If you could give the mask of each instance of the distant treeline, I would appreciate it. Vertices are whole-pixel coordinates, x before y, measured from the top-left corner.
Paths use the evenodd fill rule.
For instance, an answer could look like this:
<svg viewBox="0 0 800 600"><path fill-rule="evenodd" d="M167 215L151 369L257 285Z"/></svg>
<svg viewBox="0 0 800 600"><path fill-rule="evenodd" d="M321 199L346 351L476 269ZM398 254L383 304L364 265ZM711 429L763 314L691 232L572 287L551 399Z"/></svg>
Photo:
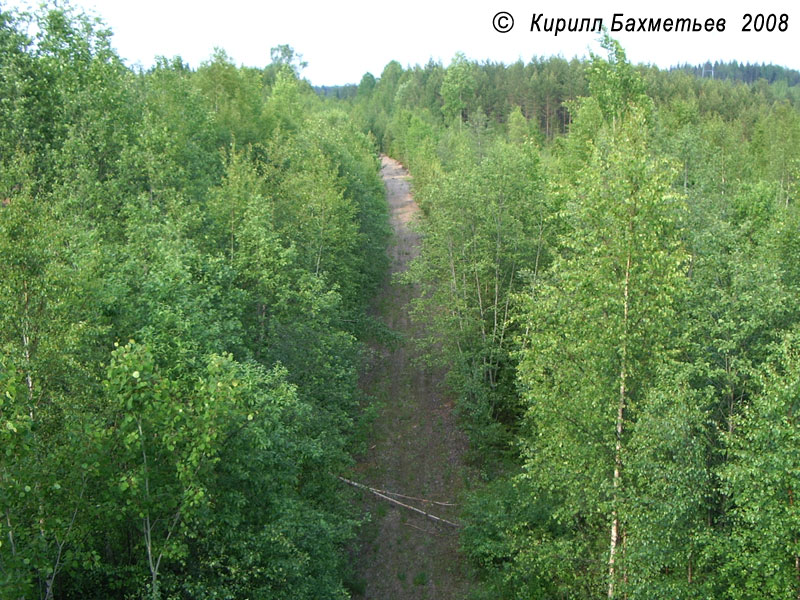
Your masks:
<svg viewBox="0 0 800 600"><path fill-rule="evenodd" d="M567 132L570 119L569 102L589 93L586 75L587 61L557 57L535 57L527 63L520 61L511 64L470 61L461 55L459 61L470 65L462 116L466 119L480 114L494 122L505 123L514 108L519 107L523 115L537 123L542 134L548 139ZM672 103L676 96L698 98L701 111L742 111L745 107L780 100L787 100L794 105L800 105L800 72L775 65L754 65L731 62L692 66L686 65L667 70L641 65L632 67L643 79L650 95L658 104ZM388 63L378 79L368 72L358 85L320 86L314 88L318 94L327 98L360 101L377 93L378 98L368 104L368 122L371 131L380 139L389 115L395 109L412 107L425 109L436 118L441 117L446 102L441 87L448 71L441 63L431 60L423 66L417 65L404 69L396 60ZM725 96L734 101L735 107L721 108L718 104L723 88ZM714 87L708 87L713 69Z"/></svg>
<svg viewBox="0 0 800 600"><path fill-rule="evenodd" d="M684 64L670 69L688 72L698 77L712 77L716 79L730 79L747 83L754 83L760 79L764 79L769 84L784 81L790 87L800 84L800 71L776 65L741 63L733 61L726 63L718 62L695 65Z"/></svg>
<svg viewBox="0 0 800 600"><path fill-rule="evenodd" d="M346 99L355 97L358 90L358 86L354 84L345 84L347 85L325 86L314 86L313 89L319 95L327 98Z"/></svg>

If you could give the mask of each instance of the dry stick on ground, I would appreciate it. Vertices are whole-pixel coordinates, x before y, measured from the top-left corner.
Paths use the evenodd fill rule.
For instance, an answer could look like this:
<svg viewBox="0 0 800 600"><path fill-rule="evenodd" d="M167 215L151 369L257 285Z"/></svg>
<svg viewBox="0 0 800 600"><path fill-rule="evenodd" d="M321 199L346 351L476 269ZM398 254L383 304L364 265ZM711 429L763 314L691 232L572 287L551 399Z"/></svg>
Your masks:
<svg viewBox="0 0 800 600"><path fill-rule="evenodd" d="M366 486L339 476L339 479L356 486L368 488L370 491L401 498L419 501L425 503L433 504L446 507L453 507L458 505L453 503L440 502L422 498L410 496L377 488Z"/></svg>
<svg viewBox="0 0 800 600"><path fill-rule="evenodd" d="M418 508L405 504L388 496L381 491L357 482L352 481L338 475L338 479L352 486L366 490L387 501L405 508L423 515L433 520L458 528L460 527L460 525L451 521L438 517Z"/></svg>
<svg viewBox="0 0 800 600"><path fill-rule="evenodd" d="M410 496L405 495L398 493L380 489L369 487L370 491L378 492L387 495L406 499L419 501L425 503L432 504L440 506L449 507L453 507L458 505L454 503L449 503L436 501Z"/></svg>

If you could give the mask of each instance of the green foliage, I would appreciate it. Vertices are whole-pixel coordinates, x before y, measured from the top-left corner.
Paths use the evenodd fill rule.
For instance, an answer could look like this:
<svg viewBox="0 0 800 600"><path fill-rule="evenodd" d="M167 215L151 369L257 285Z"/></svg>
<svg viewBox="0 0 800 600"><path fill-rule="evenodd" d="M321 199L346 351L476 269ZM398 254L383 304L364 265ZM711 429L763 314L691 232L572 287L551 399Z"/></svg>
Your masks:
<svg viewBox="0 0 800 600"><path fill-rule="evenodd" d="M723 489L730 501L729 515L731 527L729 536L719 541L725 561L721 567L727 596L733 598L787 598L798 594L797 568L800 551L797 534L800 515L795 497L800 465L797 449L800 443L796 416L800 399L800 373L798 369L798 353L797 334L793 331L780 345L761 379L762 390L742 414L726 441L732 460L721 472Z"/></svg>
<svg viewBox="0 0 800 600"><path fill-rule="evenodd" d="M524 472L536 480L534 496L554 492L559 502L551 507L556 521L582 523L564 537L583 547L591 568L573 584L598 591L609 585L600 565L616 558L601 541L613 521L626 534L627 515L621 499L627 486L627 461L630 426L646 408L646 398L656 367L672 351L675 313L673 306L681 287L685 257L677 237L681 201L668 190L673 174L663 162L648 155L645 121L633 106L623 121L612 115L591 144L592 156L580 173L564 209L565 232L559 243L560 251L550 270L537 279L524 303L526 330L519 372L525 405ZM561 539L541 543L556 552ZM625 543L631 548L634 538L628 537Z"/></svg>
<svg viewBox="0 0 800 600"><path fill-rule="evenodd" d="M446 120L451 121L458 119L459 123L467 118L469 108L476 84L472 71L473 67L462 53L457 53L447 70L441 86L441 93L443 101L442 111Z"/></svg>
<svg viewBox="0 0 800 600"><path fill-rule="evenodd" d="M467 156L452 172L432 180L430 185L417 186L417 195L428 216L422 228L423 237L421 257L412 263L407 278L421 286L422 294L414 305L414 316L427 324L427 337L424 341L432 351L431 356L451 366L450 381L460 399L460 407L471 430L490 444L503 443L502 426L513 424L518 408L512 400L514 362L509 353L515 329L510 322L510 298L520 284L520 271L526 268L535 269L547 262L549 234L545 222L548 206L544 197L537 151L533 144L527 143L520 148L497 141L479 165L470 166ZM442 349L439 340L446 340Z"/></svg>
<svg viewBox="0 0 800 600"><path fill-rule="evenodd" d="M343 547L353 538L357 523L334 475L347 466L359 398L357 379L362 337L370 328L364 309L385 274L386 208L372 144L341 111L323 105L291 69L238 69L221 50L194 72L179 59L159 59L151 71L134 73L112 51L109 34L76 10L45 7L31 17L0 12L0 430L1 596L54 598L163 597L345 598Z"/></svg>
<svg viewBox="0 0 800 600"><path fill-rule="evenodd" d="M447 70L434 64L405 69L391 62L372 91L352 100L352 112L381 144L411 169L415 195L423 210L421 252L407 278L422 289L413 311L426 330L422 340L428 359L446 367L473 452L489 482L470 497L462 545L485 585L475 597L534 597L741 598L795 596L790 576L796 543L788 538L793 521L786 490L792 464L776 485L785 492L754 491L760 467L778 476L778 457L792 456L793 441L789 433L761 445L756 432L781 430L765 403L765 390L777 390L777 373L788 374L793 354L779 343L797 326L797 86L772 66L760 70L782 81L741 83L628 64L623 47L605 33L600 40L608 55L583 61L546 58L508 65L471 62L458 53ZM757 68L718 65L722 72L755 73ZM756 532L770 538L759 545Z"/></svg>
<svg viewBox="0 0 800 600"><path fill-rule="evenodd" d="M541 133L535 123L529 122L519 106L515 106L510 115L508 121L508 141L514 144L522 144L531 139L539 145L542 141Z"/></svg>
<svg viewBox="0 0 800 600"><path fill-rule="evenodd" d="M347 573L343 550L358 525L334 475L350 464L360 400L357 383L363 339L375 331L365 307L386 274L387 218L375 149L389 150L410 167L423 214L421 251L407 278L423 292L412 308L425 327L425 358L444 367L487 484L467 498L462 546L483 582L483 597L782 598L797 596L797 344L799 131L796 89L790 79L749 85L630 65L616 40L603 36L607 58L478 64L458 53L448 68L434 62L406 69L393 60L377 80L367 73L351 98L335 107L318 98L299 76L304 63L289 45L276 46L266 69L237 67L221 49L194 72L177 57L136 73L122 65L103 26L72 8L44 7L31 15L0 11L0 569L2 597L344 598L364 585ZM397 574L419 586L428 585L426 572Z"/></svg>
<svg viewBox="0 0 800 600"><path fill-rule="evenodd" d="M763 114L755 126L754 139L755 153L757 164L765 179L776 183L775 202L787 205L797 198L800 188L800 117L800 113L787 102L775 102L768 114Z"/></svg>
<svg viewBox="0 0 800 600"><path fill-rule="evenodd" d="M458 53L447 70L434 64L405 69L391 62L372 91L352 100L352 112L382 145L411 169L415 195L423 210L421 251L408 276L423 292L414 305L416 318L425 324L427 358L446 367L473 453L490 482L472 495L466 510L463 547L485 584L475 597L544 597L739 598L792 596L792 517L787 493L755 492L755 456L791 456L790 434L748 452L750 435L780 429L763 400L779 375L763 376L767 363L772 373L789 373L792 353L779 344L798 323L797 86L778 69L718 65L721 73L765 73L781 81L726 82L629 64L621 45L604 33L600 41L608 55L583 61L546 58L508 65L471 62ZM756 530L771 539L759 545Z"/></svg>
<svg viewBox="0 0 800 600"><path fill-rule="evenodd" d="M649 392L642 410L633 426L626 468L631 480L625 501L627 514L626 571L629 575L625 587L627 595L638 598L696 598L719 597L715 579L710 576L717 566L709 558L714 532L708 519L714 508L716 479L713 469L715 426L712 416L713 396L708 389L704 393L693 389L674 372L680 370L671 365L666 371L675 381L662 381Z"/></svg>
<svg viewBox="0 0 800 600"><path fill-rule="evenodd" d="M607 60L597 56L592 56L592 62L588 75L590 96L597 101L606 120L612 123L626 115L631 107L637 107L640 111L648 108L650 101L646 94L644 81L627 60L626 55L620 44L605 32L600 43L608 54Z"/></svg>

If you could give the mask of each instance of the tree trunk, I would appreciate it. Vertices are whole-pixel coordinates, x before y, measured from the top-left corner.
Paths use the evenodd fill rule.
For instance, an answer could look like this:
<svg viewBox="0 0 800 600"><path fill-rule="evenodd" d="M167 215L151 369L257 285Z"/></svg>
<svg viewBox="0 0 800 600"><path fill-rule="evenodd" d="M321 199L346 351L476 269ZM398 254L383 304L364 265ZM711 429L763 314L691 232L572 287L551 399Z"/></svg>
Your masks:
<svg viewBox="0 0 800 600"><path fill-rule="evenodd" d="M795 564L795 568L797 583L797 591L796 596L798 600L800 600L800 555L795 555L794 560ZM794 504L794 497L793 488L790 487L788 491L789 505L792 508ZM789 422L792 423L792 415L790 410L789 417ZM797 538L795 536L794 542L796 546L798 539Z"/></svg>
<svg viewBox="0 0 800 600"><path fill-rule="evenodd" d="M630 252L626 260L623 294L623 337L621 351L621 362L619 379L620 383L616 425L615 461L613 485L614 491L611 532L610 536L609 571L609 581L608 596L611 600L615 596L616 556L619 539L619 517L617 508L618 498L617 493L621 483L622 461L622 437L624 424L627 390L626 386L627 372L627 339L629 299L629 286L631 262Z"/></svg>

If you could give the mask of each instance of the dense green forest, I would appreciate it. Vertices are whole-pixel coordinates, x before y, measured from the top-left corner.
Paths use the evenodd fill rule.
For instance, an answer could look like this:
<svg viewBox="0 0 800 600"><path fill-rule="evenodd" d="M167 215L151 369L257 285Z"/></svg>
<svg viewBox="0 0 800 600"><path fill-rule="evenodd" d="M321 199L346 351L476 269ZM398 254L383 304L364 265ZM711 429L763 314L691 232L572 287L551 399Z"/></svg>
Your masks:
<svg viewBox="0 0 800 600"><path fill-rule="evenodd" d="M475 598L800 599L800 513L795 497L800 475L800 168L800 84L789 70L716 65L720 79L630 64L618 43L604 35L605 55L586 59L539 58L509 65L471 61L459 53L447 67L434 62L405 69L396 61L350 88L313 89L301 76L302 63L289 46L277 46L266 68L237 67L221 49L195 70L178 58L160 59L148 70L129 69L111 47L111 33L76 9L44 7L34 14L0 11L0 598L348 599L353 591L348 555L364 517L336 475L347 474L363 447L370 409L358 382L368 341L392 336L368 314L369 302L386 277L389 227L377 152L384 151L408 165L420 208L421 253L402 280L420 290L412 311L427 335L418 341L430 366L445 369L477 473L462 507L461 551L473 572Z"/></svg>
<svg viewBox="0 0 800 600"><path fill-rule="evenodd" d="M391 62L378 79L367 73L349 104L385 151L409 164L422 211L422 249L407 278L423 291L414 306L418 320L427 324L430 362L444 365L483 480L468 496L461 546L481 582L475 598L800 598L800 515L794 493L800 478L800 431L794 417L800 408L800 270L800 89L789 76L746 83L698 77L691 73L632 66L615 40L603 38L606 55L582 61L553 58L509 65L473 62L458 54L447 68L435 63L407 69Z"/></svg>
<svg viewBox="0 0 800 600"><path fill-rule="evenodd" d="M349 467L358 439L360 393L357 384L363 338L375 329L363 311L385 271L386 209L374 146L340 109L325 106L298 75L292 51L276 47L275 62L264 70L237 68L221 50L195 71L178 60L162 60L145 72L133 72L111 51L109 33L73 9L45 9L31 16L0 13L0 522L0 598L346 598L344 545L351 540L361 517L348 502L335 475Z"/></svg>

